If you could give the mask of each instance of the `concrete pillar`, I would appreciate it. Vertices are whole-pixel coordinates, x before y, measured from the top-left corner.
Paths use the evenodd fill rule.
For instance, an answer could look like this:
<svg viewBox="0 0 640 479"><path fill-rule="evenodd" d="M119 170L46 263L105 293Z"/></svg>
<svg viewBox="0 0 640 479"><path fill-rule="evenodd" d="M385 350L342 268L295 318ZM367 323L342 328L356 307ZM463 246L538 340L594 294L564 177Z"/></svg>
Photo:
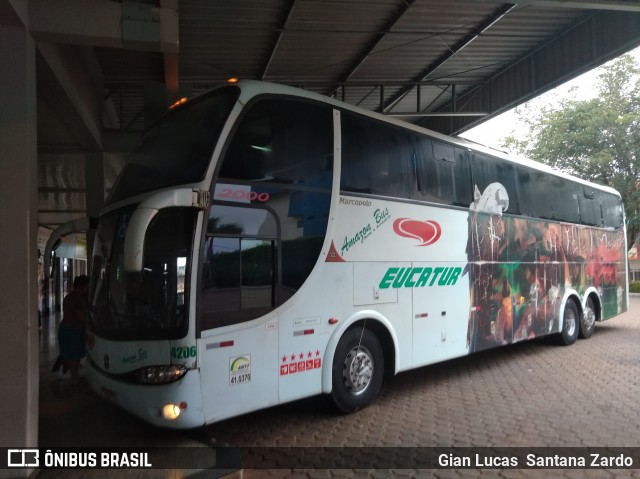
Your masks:
<svg viewBox="0 0 640 479"><path fill-rule="evenodd" d="M0 188L0 242L3 252L0 256L0 328L3 340L0 349L0 389L4 406L0 408L0 447L33 447L38 445L39 352L37 308L38 295L37 266L37 149L35 47L32 39L24 26L0 25L0 63L5 66L0 69ZM1 470L0 477L25 477L31 471L23 470Z"/></svg>

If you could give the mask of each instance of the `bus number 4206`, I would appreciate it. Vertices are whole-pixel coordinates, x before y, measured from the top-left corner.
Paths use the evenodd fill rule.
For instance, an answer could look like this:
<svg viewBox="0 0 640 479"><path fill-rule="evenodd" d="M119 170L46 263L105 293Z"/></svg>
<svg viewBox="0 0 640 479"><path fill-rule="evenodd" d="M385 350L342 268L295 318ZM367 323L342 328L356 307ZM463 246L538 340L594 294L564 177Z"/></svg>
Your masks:
<svg viewBox="0 0 640 479"><path fill-rule="evenodd" d="M186 346L182 347L171 347L171 357L178 359L185 359L196 356L196 346L189 347Z"/></svg>

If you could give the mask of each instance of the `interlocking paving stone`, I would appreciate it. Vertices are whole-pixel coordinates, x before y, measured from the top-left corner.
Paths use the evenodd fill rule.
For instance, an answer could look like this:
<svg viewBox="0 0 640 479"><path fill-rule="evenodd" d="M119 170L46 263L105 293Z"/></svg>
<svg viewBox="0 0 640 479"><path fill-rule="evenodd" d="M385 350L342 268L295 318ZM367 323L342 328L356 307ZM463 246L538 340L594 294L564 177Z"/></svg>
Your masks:
<svg viewBox="0 0 640 479"><path fill-rule="evenodd" d="M632 297L630 312L597 325L594 336L568 347L559 346L546 339L513 345L402 373L386 381L376 402L368 408L352 415L337 415L322 397L312 398L254 413L210 426L207 430L216 440L239 446L265 446L276 445L352 447L407 446L528 447L615 446L640 447L640 297ZM608 469L567 470L558 469L388 470L342 470L332 471L331 477L367 477L506 478L552 477L563 478L640 478L640 470ZM244 478L270 477L266 470L244 470ZM278 470L280 477L299 477L296 471Z"/></svg>

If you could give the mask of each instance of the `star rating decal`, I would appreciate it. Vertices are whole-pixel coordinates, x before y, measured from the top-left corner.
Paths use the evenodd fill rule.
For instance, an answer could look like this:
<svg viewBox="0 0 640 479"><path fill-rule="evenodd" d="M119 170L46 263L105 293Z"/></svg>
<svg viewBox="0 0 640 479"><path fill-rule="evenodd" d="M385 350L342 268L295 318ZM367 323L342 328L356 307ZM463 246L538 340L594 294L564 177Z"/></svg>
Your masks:
<svg viewBox="0 0 640 479"><path fill-rule="evenodd" d="M280 375L283 376L321 368L322 362L320 355L321 355L320 351L316 349L315 353L309 350L306 354L306 361L304 352L294 353L289 356L284 354L281 359L282 363L280 366Z"/></svg>

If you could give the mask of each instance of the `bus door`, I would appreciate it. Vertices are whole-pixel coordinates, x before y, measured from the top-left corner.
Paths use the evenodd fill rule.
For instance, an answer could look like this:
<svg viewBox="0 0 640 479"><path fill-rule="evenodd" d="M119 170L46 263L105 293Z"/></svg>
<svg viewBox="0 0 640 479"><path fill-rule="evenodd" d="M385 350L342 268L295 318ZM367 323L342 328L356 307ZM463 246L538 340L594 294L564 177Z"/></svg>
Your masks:
<svg viewBox="0 0 640 479"><path fill-rule="evenodd" d="M417 366L431 363L462 355L467 353L467 335L469 312L469 288L468 279L463 276L464 264L456 263L437 264L431 263L411 263L411 272L406 279L412 283L413 295L413 363Z"/></svg>
<svg viewBox="0 0 640 479"><path fill-rule="evenodd" d="M267 210L232 206L214 206L204 247L199 308L200 331L200 362L204 411L208 422L275 404L278 398L278 316L273 310L276 303L278 240L267 233L273 229L273 217ZM236 219L233 223L224 221L232 217Z"/></svg>

